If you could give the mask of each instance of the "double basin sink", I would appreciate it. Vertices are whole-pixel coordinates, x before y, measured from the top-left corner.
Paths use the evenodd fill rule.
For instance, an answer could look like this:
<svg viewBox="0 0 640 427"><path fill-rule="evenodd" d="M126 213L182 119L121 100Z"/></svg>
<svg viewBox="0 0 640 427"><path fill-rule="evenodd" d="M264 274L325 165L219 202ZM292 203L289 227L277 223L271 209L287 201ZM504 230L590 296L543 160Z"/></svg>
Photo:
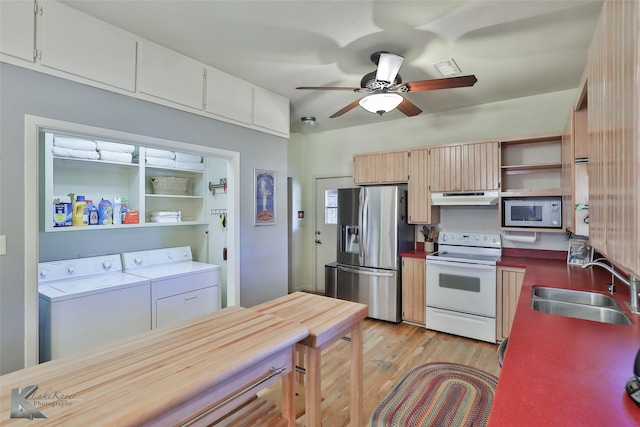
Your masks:
<svg viewBox="0 0 640 427"><path fill-rule="evenodd" d="M534 310L550 314L605 323L625 325L632 325L632 321L613 298L607 295L593 292L544 287L534 287L532 291L532 297L531 306Z"/></svg>

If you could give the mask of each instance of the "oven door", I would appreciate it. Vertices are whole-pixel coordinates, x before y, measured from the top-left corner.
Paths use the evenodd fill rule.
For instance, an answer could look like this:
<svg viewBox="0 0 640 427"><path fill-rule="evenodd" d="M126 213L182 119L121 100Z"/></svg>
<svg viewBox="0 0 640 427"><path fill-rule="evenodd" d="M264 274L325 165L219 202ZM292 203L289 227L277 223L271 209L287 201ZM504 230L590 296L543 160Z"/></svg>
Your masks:
<svg viewBox="0 0 640 427"><path fill-rule="evenodd" d="M434 260L426 260L426 306L430 307L494 318L496 314L496 265L475 264Z"/></svg>

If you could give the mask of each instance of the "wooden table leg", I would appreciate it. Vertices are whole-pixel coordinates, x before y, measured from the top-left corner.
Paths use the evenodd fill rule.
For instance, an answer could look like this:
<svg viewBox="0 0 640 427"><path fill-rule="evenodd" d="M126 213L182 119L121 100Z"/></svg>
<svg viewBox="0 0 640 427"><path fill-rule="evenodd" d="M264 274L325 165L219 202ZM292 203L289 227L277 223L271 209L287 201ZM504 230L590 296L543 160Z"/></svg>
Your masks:
<svg viewBox="0 0 640 427"><path fill-rule="evenodd" d="M281 380L282 382L282 394L281 398L282 404L282 416L288 421L287 426L292 427L296 425L295 402L295 361L296 351L292 349L291 363L290 364L291 370L288 374L283 376Z"/></svg>
<svg viewBox="0 0 640 427"><path fill-rule="evenodd" d="M306 356L305 392L305 406L307 427L321 427L321 352L318 348L307 347Z"/></svg>
<svg viewBox="0 0 640 427"><path fill-rule="evenodd" d="M351 331L351 388L350 411L350 426L358 427L362 425L363 388L362 374L363 372L363 333L362 322L358 322Z"/></svg>

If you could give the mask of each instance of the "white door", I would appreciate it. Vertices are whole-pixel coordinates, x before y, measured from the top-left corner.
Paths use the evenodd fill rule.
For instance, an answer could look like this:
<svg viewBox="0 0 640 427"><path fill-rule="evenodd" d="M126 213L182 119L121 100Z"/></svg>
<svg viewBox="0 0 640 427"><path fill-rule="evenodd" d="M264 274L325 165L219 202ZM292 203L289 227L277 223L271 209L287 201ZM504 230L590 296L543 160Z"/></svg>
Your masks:
<svg viewBox="0 0 640 427"><path fill-rule="evenodd" d="M315 233L314 231L315 249L315 290L318 292L325 292L325 265L336 261L337 255L337 189L354 187L352 177L335 177L333 178L316 178L316 185Z"/></svg>

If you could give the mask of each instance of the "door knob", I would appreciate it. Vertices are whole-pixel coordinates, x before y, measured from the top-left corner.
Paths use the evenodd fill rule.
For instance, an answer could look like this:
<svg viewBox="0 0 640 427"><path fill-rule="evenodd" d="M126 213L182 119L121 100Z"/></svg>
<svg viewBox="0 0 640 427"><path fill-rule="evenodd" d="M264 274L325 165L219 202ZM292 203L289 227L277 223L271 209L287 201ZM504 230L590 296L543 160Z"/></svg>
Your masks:
<svg viewBox="0 0 640 427"><path fill-rule="evenodd" d="M322 242L320 240L316 239L315 242L317 244L322 244Z"/></svg>
<svg viewBox="0 0 640 427"><path fill-rule="evenodd" d="M321 235L321 231L316 231L317 236L318 235Z"/></svg>

